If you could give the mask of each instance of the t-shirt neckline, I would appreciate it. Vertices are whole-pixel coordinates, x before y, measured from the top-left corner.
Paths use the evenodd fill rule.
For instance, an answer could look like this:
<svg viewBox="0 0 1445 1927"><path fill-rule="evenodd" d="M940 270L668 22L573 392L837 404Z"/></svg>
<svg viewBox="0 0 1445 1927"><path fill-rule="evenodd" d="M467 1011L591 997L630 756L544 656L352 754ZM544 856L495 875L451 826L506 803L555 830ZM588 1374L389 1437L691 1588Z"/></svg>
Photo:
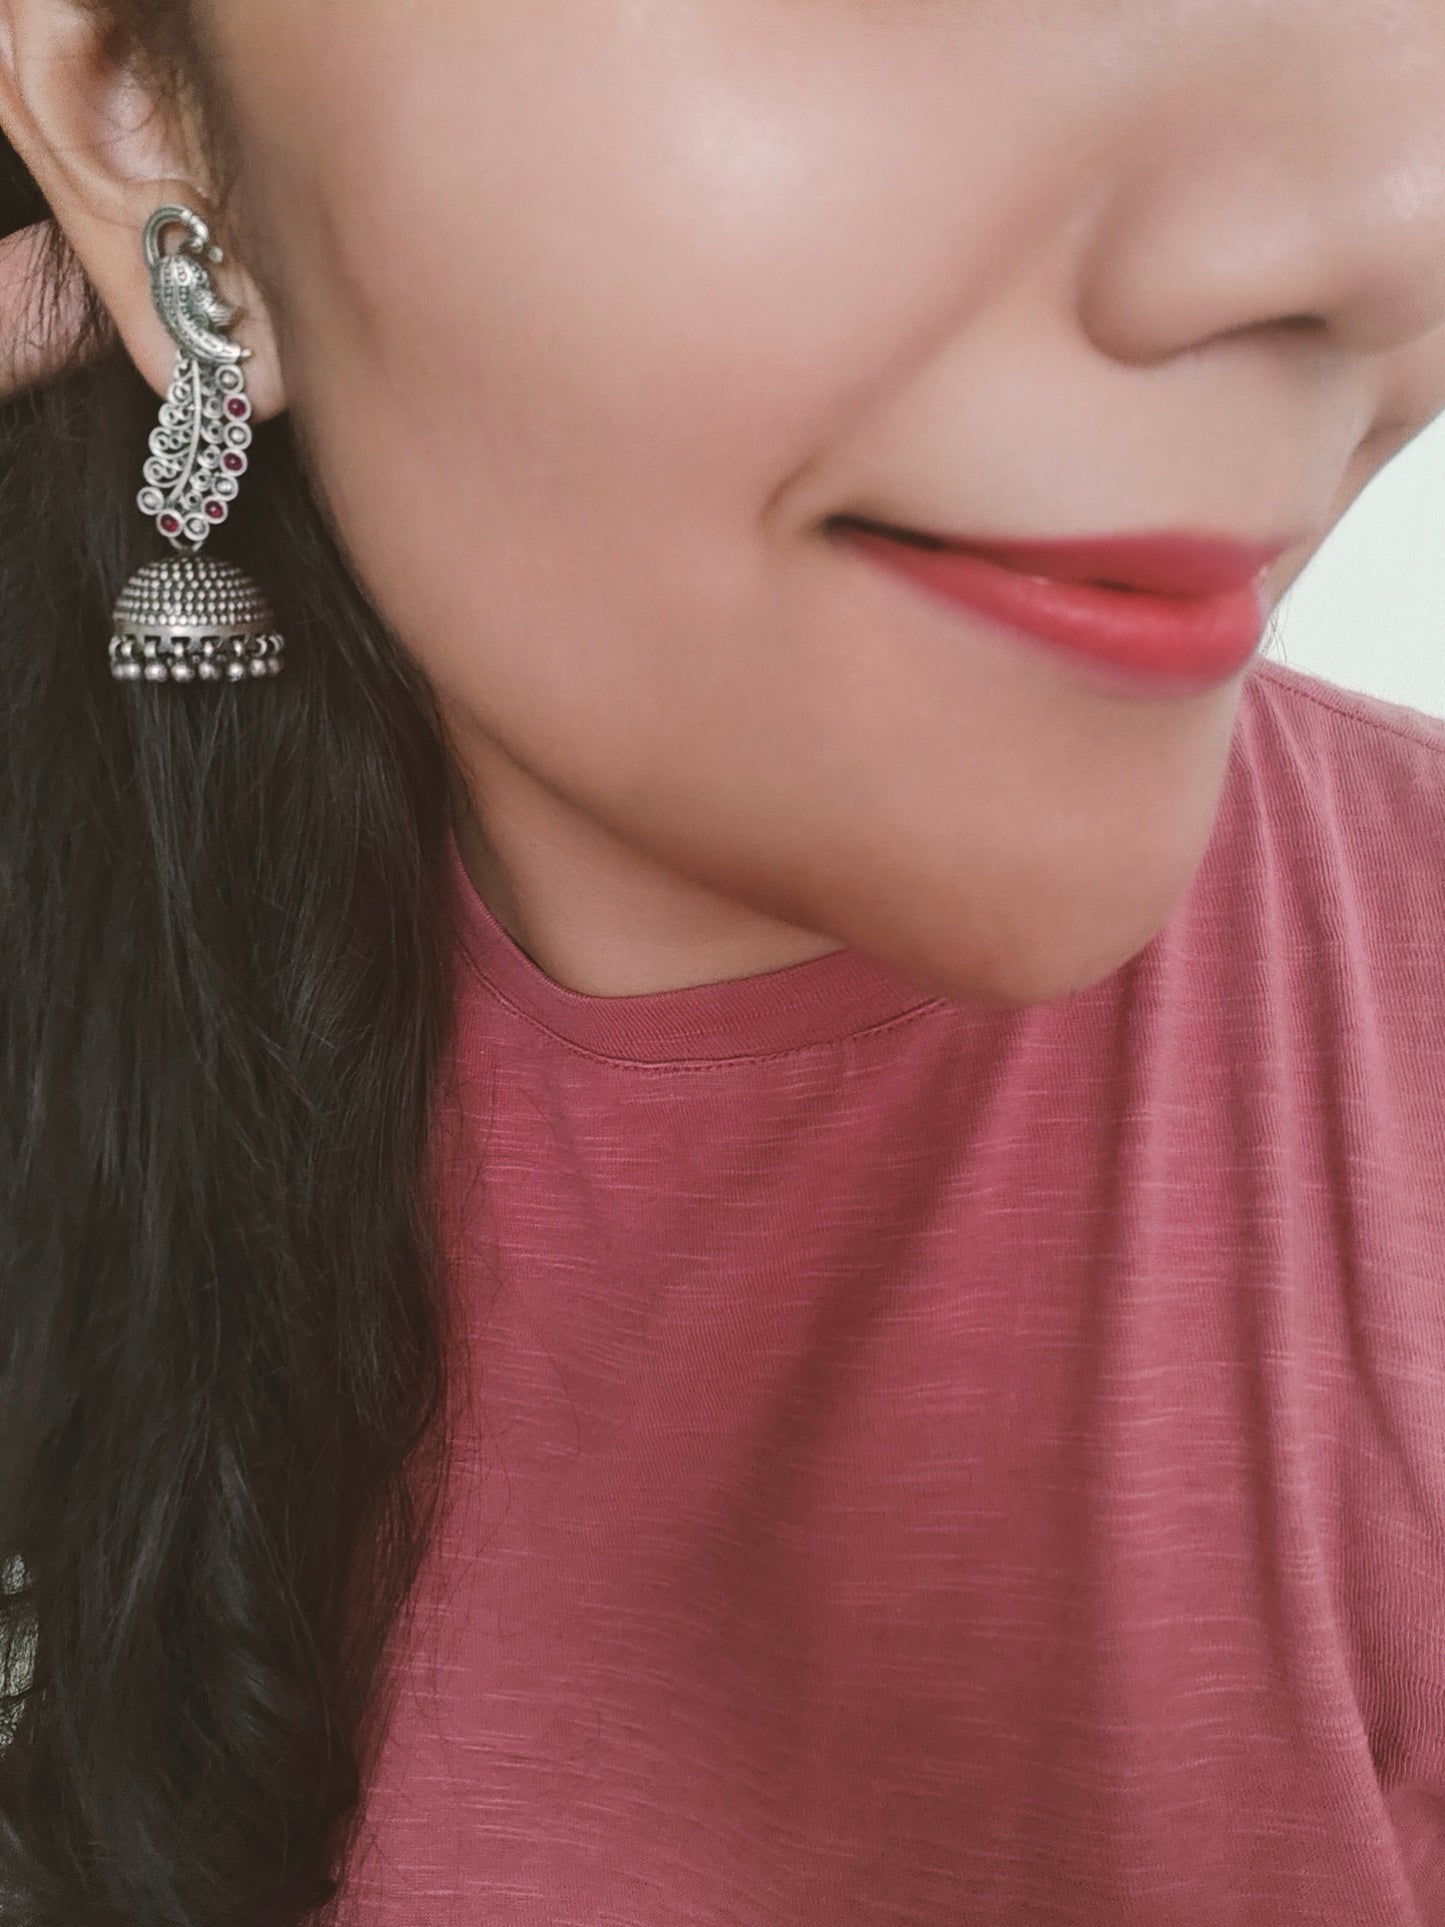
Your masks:
<svg viewBox="0 0 1445 1927"><path fill-rule="evenodd" d="M562 1042L594 1055L645 1064L758 1057L841 1041L944 1002L922 990L892 968L851 948L751 976L646 994L610 997L579 993L552 980L517 943L481 897L464 864L453 828L447 832L449 877L457 909L458 933L468 962L490 996Z"/></svg>

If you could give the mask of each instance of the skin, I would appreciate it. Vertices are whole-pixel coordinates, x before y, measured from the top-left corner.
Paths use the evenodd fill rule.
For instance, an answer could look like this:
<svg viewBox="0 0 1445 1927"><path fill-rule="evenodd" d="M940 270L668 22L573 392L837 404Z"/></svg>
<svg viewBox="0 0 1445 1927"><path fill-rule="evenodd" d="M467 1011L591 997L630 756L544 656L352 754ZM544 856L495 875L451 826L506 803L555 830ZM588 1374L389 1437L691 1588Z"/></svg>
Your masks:
<svg viewBox="0 0 1445 1927"><path fill-rule="evenodd" d="M559 984L605 997L747 976L853 945L945 997L1020 1008L1091 987L1135 957L1164 927L1198 873L1216 818L1245 678L1183 701L1131 699L896 580L827 538L826 519L845 513L982 538L1170 529L1290 542L1265 588L1276 603L1370 479L1445 407L1445 10L1438 0L624 0L202 0L241 147L245 206L217 284L248 311L237 328L259 416L291 408L362 582L437 689L458 760L461 850L478 888L519 944ZM0 119L30 164L158 397L174 355L150 304L138 230L162 199L209 208L195 130L143 113L144 90L69 0L0 0Z"/></svg>

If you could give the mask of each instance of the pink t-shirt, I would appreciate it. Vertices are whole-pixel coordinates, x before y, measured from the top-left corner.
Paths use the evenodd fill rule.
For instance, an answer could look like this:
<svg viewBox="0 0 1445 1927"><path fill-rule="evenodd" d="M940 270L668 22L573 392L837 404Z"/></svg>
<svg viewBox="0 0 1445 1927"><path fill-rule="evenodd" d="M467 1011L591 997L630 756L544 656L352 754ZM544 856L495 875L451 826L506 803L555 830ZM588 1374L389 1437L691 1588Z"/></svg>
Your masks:
<svg viewBox="0 0 1445 1927"><path fill-rule="evenodd" d="M1187 899L1149 948L1106 982L1060 1003L1008 1013L934 999L852 950L743 980L617 1000L573 994L543 975L489 914L451 852L465 941L459 948L461 1127L453 1202L478 1417L460 1440L455 1504L430 1566L349 1894L363 1927L1399 1927L1445 1927L1445 724L1261 659L1246 683L1217 830Z"/></svg>

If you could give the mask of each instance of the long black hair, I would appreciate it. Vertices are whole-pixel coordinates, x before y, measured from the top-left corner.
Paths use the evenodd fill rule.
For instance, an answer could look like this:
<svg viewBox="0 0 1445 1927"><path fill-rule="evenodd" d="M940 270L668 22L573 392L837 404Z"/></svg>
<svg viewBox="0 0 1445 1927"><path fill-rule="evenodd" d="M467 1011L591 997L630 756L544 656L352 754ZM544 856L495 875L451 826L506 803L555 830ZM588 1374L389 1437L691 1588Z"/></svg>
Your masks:
<svg viewBox="0 0 1445 1927"><path fill-rule="evenodd" d="M367 601L325 515L288 417L258 427L244 489L213 549L247 568L268 593L288 643L285 672L262 682L156 686L113 682L106 654L116 593L137 565L166 551L134 500L158 405L53 223L31 309L41 328L74 297L83 322L67 371L0 409L0 1663L0 1918L28 1927L276 1927L327 1917L382 1727L387 1640L412 1592L445 1480L450 1348L432 1157L451 1024L444 868L451 776L431 693ZM107 29L132 41L161 88L209 100L220 194L216 233L234 254L226 137L183 0L104 0ZM1 232L45 211L12 155Z"/></svg>

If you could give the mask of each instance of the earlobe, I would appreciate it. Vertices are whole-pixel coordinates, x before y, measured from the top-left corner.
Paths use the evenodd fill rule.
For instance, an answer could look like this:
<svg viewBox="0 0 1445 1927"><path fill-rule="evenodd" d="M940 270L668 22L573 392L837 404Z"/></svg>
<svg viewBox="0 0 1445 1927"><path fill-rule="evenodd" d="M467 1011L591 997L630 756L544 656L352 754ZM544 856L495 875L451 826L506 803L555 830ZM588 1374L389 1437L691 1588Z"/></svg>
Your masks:
<svg viewBox="0 0 1445 1927"><path fill-rule="evenodd" d="M214 222L208 196L192 179L193 156L204 149L198 130L180 122L166 99L145 93L135 64L119 64L91 9L68 0L0 0L0 121L30 170L141 374L159 398L165 396L174 371L175 349L155 309L142 244L144 225L158 206L181 202L212 221L227 258L217 277L220 292L243 311L233 338L251 352L247 373L255 419L265 421L286 407L276 342L262 293L241 265L223 228ZM43 350L23 349L16 354L12 387L42 380L64 341ZM7 253L7 272L29 265L29 251ZM7 336L5 300L9 279L0 284L0 332ZM5 381L4 352L0 349L0 384Z"/></svg>

